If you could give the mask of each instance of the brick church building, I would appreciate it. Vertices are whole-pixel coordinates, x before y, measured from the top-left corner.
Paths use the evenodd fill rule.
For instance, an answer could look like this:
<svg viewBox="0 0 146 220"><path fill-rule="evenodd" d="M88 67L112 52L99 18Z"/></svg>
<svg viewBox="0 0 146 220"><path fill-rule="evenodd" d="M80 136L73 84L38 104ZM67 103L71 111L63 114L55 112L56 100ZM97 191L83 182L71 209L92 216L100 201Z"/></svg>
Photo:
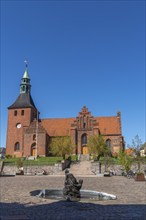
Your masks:
<svg viewBox="0 0 146 220"><path fill-rule="evenodd" d="M92 135L97 134L101 134L104 138L110 148L112 153L119 152L119 150L124 148L124 139L122 135L121 122L121 115L119 111L116 116L101 117L93 116L86 106L83 107L76 117L68 118L55 118L39 119L39 112L31 96L31 90L30 79L28 74L27 65L20 85L20 93L16 100L13 104L8 107L8 122L7 127L6 150L6 154L18 157L27 156L49 156L49 144L52 137L70 136L73 144L76 148L74 153L79 154L89 154L88 149L88 138Z"/></svg>

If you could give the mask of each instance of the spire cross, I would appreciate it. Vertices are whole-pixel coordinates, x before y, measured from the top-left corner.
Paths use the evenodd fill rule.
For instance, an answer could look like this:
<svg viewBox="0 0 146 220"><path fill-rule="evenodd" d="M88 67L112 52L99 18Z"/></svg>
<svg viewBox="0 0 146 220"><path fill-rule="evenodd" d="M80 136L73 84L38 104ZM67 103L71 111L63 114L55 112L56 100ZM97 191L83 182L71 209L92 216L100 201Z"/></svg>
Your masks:
<svg viewBox="0 0 146 220"><path fill-rule="evenodd" d="M28 60L24 60L24 62L27 69L28 66L28 62L29 64Z"/></svg>

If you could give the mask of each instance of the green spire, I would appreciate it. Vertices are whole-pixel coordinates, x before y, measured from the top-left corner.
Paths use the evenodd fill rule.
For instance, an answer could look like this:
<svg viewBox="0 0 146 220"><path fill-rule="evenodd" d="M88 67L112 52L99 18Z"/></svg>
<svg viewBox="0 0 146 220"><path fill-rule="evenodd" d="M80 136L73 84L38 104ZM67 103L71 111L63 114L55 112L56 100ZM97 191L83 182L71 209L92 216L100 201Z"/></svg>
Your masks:
<svg viewBox="0 0 146 220"><path fill-rule="evenodd" d="M26 65L24 74L21 80L20 89L20 93L30 93L31 86L30 83L30 79L28 73L28 61L24 60L26 61L24 61Z"/></svg>
<svg viewBox="0 0 146 220"><path fill-rule="evenodd" d="M23 76L23 78L25 78L30 79L28 74L28 70L26 68Z"/></svg>

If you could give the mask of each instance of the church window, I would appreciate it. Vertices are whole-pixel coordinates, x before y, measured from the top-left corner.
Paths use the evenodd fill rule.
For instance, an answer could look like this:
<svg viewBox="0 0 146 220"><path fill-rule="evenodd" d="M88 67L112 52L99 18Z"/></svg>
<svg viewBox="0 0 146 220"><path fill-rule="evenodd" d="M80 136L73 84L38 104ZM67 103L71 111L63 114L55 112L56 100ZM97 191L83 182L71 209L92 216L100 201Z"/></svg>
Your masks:
<svg viewBox="0 0 146 220"><path fill-rule="evenodd" d="M21 114L23 117L24 113L24 110L21 110Z"/></svg>
<svg viewBox="0 0 146 220"><path fill-rule="evenodd" d="M81 138L81 144L83 145L87 144L87 134L83 134Z"/></svg>
<svg viewBox="0 0 146 220"><path fill-rule="evenodd" d="M17 110L14 111L14 116L17 116Z"/></svg>
<svg viewBox="0 0 146 220"><path fill-rule="evenodd" d="M118 144L117 143L117 139L115 137L113 140L114 145Z"/></svg>
<svg viewBox="0 0 146 220"><path fill-rule="evenodd" d="M19 142L16 142L14 147L14 151L19 151L20 150L20 146Z"/></svg>
<svg viewBox="0 0 146 220"><path fill-rule="evenodd" d="M86 128L86 116L84 114L83 119L83 128Z"/></svg>
<svg viewBox="0 0 146 220"><path fill-rule="evenodd" d="M111 140L109 139L107 139L106 142L107 147L110 148L111 148Z"/></svg>
<svg viewBox="0 0 146 220"><path fill-rule="evenodd" d="M37 140L36 139L36 134L34 134L33 137L33 141Z"/></svg>

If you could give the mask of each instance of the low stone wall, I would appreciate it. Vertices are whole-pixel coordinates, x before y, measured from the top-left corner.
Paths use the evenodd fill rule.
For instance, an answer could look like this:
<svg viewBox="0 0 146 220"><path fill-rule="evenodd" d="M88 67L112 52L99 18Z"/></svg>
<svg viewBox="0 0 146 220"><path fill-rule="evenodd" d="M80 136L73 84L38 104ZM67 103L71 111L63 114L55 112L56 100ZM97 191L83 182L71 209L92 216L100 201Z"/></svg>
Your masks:
<svg viewBox="0 0 146 220"><path fill-rule="evenodd" d="M113 164L115 165L111 165L106 169L109 171L113 171L113 170L115 171L117 175L121 175L123 171L123 167L121 165ZM97 173L99 173L99 162L92 162L91 164L91 168L92 172L96 174ZM131 170L137 172L138 170L138 165L136 164L134 164L131 166ZM141 164L141 172L142 172L146 171L146 164ZM104 173L105 169L105 165L103 163L101 166L101 173Z"/></svg>
<svg viewBox="0 0 146 220"><path fill-rule="evenodd" d="M64 171L62 171L62 163L59 163L54 165L36 166L23 166L24 174L29 174L33 175L38 174L38 175L43 173L43 169L44 170L50 175L60 175L64 174ZM19 172L19 170L16 165L11 166L9 165L4 165L3 169L3 173L10 174L14 174L18 172ZM109 172L111 170L115 170L115 171L117 175L121 175L123 170L121 165L112 165L108 167ZM94 175L95 174L99 173L99 163L97 162L92 162L91 165L91 169ZM137 164L133 164L131 168L131 170L136 171L138 170L138 168ZM141 170L143 173L146 169L146 164L142 164L141 166ZM105 169L105 165L102 164L101 167L101 173L104 173Z"/></svg>
<svg viewBox="0 0 146 220"><path fill-rule="evenodd" d="M24 173L29 174L29 173L34 174L42 174L44 169L49 175L61 174L62 172L62 164L60 163L58 164L56 164L52 166L45 165L43 166L28 166L24 167Z"/></svg>
<svg viewBox="0 0 146 220"><path fill-rule="evenodd" d="M4 165L2 172L2 173L7 174L16 174L14 173L18 172L18 168L14 165Z"/></svg>
<svg viewBox="0 0 146 220"><path fill-rule="evenodd" d="M44 170L50 175L54 175L61 174L62 172L62 164L60 163L58 164L56 164L52 166L44 165L46 166L25 166L23 167L24 173L24 174L28 174L29 176L29 174L33 175L38 174L38 175L43 173L43 169ZM14 174L19 172L19 168L18 170L17 166L13 165L14 166L6 165L5 165L3 169L3 173L8 174Z"/></svg>

